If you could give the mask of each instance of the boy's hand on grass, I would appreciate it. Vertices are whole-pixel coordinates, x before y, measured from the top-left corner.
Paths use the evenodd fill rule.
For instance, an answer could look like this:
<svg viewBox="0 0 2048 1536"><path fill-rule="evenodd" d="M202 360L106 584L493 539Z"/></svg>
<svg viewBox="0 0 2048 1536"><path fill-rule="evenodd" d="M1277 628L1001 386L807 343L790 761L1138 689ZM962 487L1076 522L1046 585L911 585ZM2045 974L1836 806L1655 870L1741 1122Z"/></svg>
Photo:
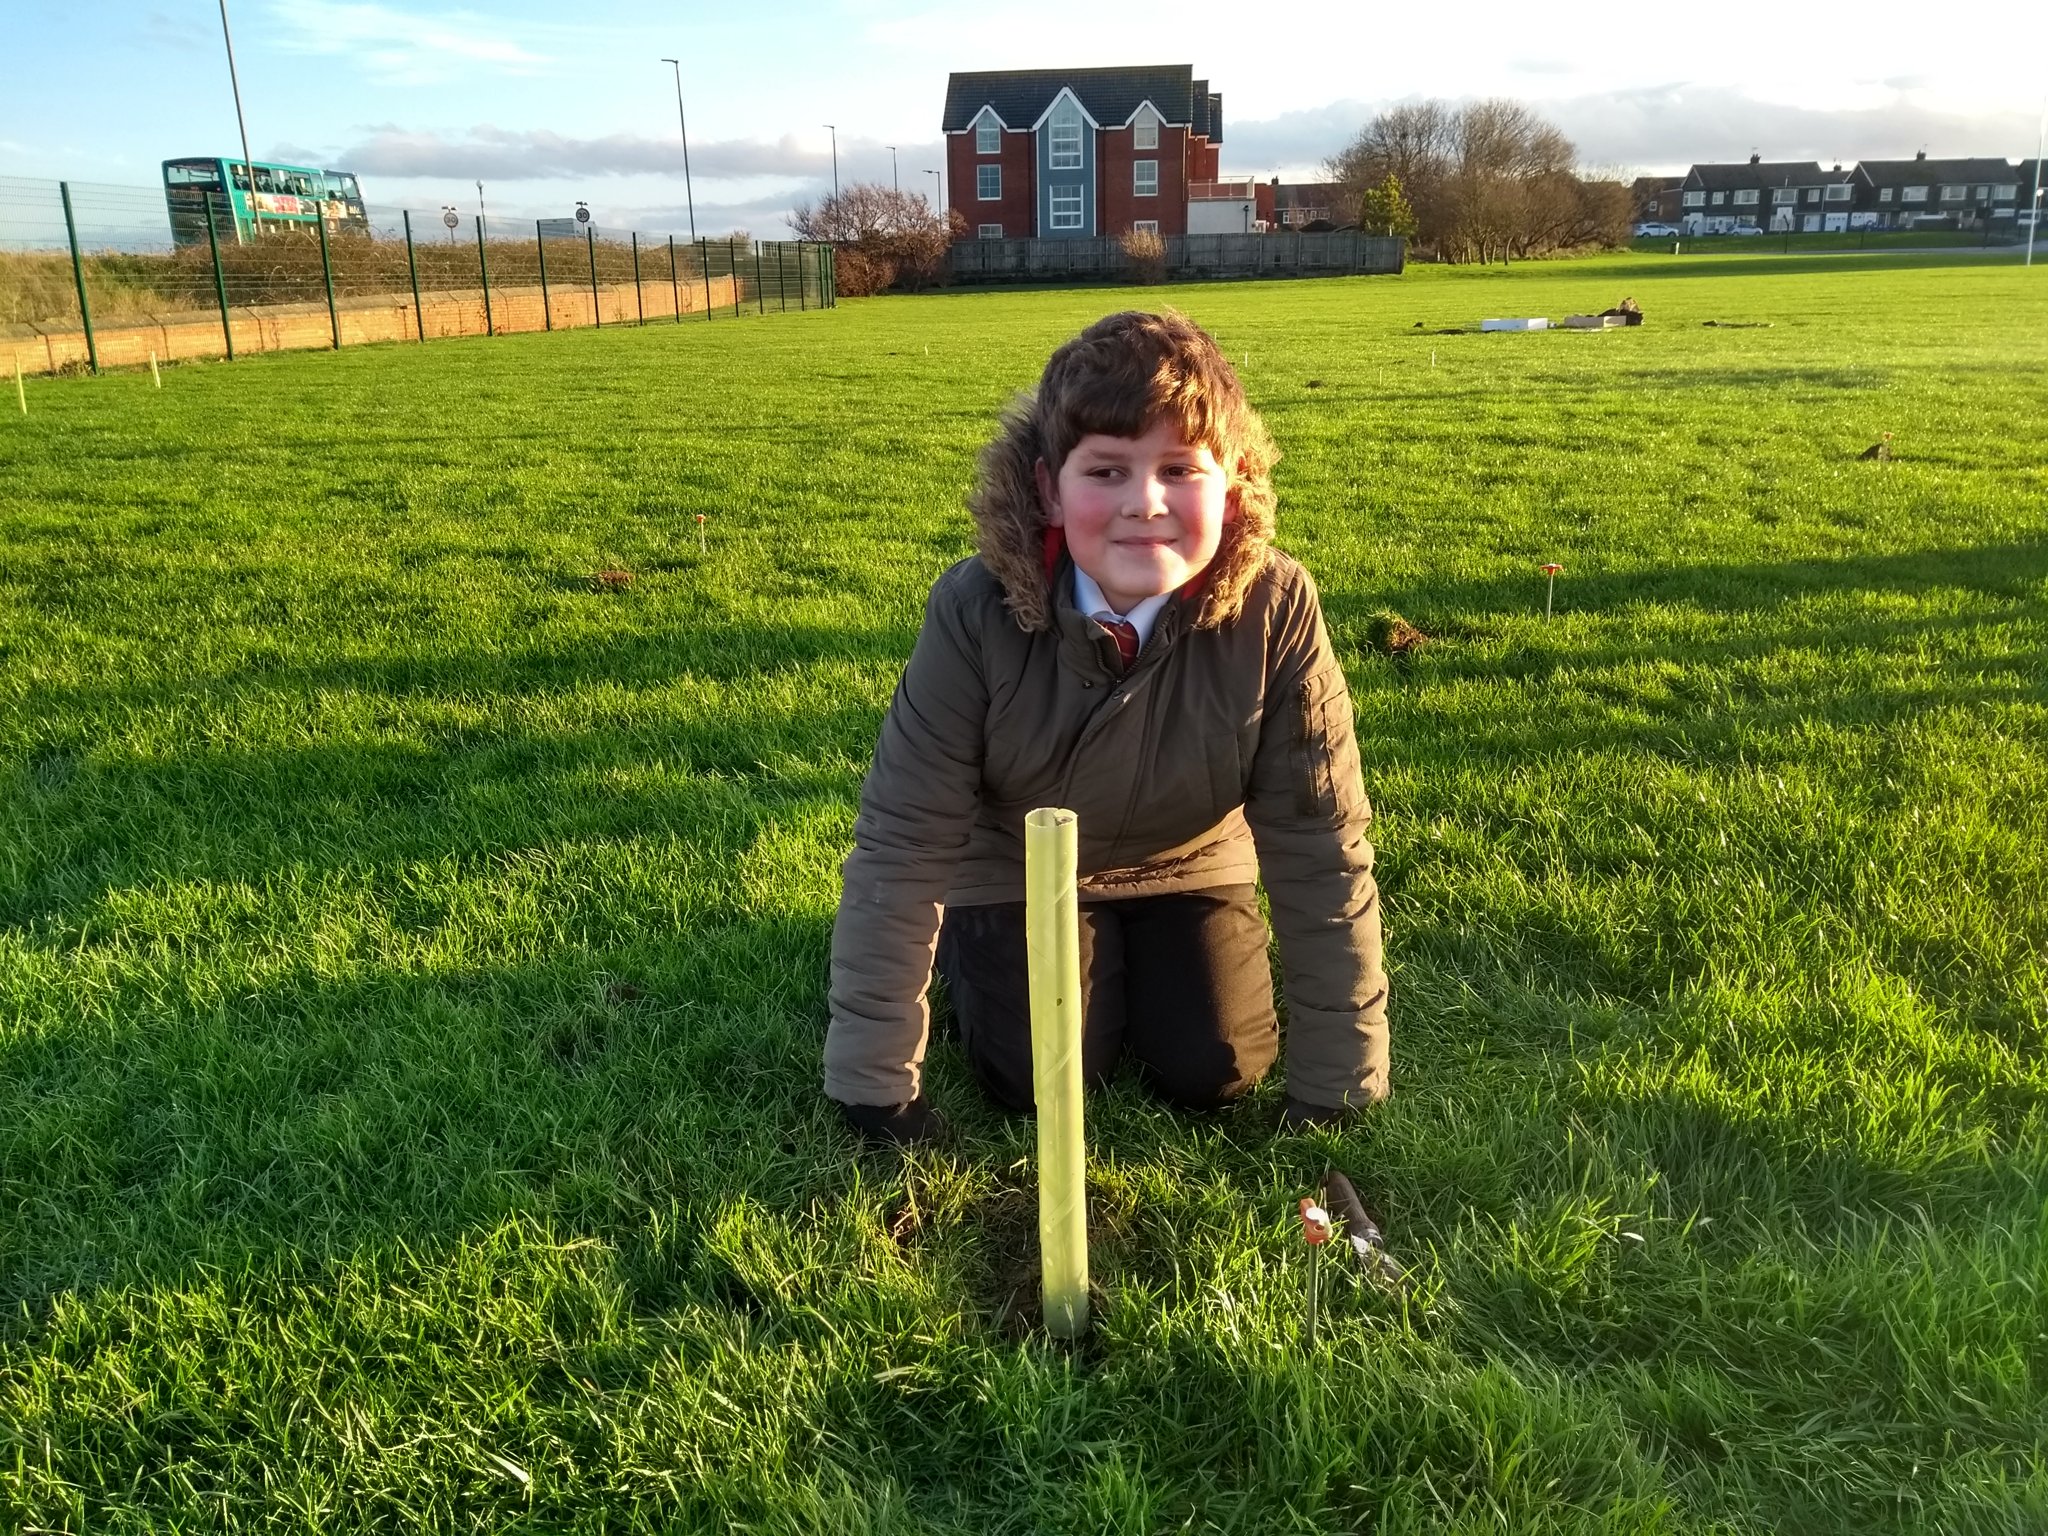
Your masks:
<svg viewBox="0 0 2048 1536"><path fill-rule="evenodd" d="M935 1139L945 1131L945 1121L921 1095L905 1104L889 1105L837 1104L848 1123L869 1143L877 1145L907 1145Z"/></svg>

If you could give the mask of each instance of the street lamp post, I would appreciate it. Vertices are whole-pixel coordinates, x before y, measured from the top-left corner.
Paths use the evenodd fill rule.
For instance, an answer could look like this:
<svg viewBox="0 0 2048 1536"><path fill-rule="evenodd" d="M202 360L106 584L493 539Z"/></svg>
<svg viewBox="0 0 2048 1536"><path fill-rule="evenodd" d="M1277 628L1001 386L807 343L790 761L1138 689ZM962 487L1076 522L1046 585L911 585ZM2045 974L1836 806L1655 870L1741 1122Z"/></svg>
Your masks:
<svg viewBox="0 0 2048 1536"><path fill-rule="evenodd" d="M686 123L680 81L680 69L679 60L665 57L662 62L670 62L674 69L679 124L682 140L686 185L686 203L688 207L691 238L693 244L696 239L694 220L694 203L689 161Z"/></svg>
<svg viewBox="0 0 2048 1536"><path fill-rule="evenodd" d="M2044 102L2040 128L2037 133L2037 149L2033 192L2031 204L2032 220L2029 225L2026 265L2031 267L2036 235L2043 209L2042 159L2044 147L2048 147L2048 102Z"/></svg>
<svg viewBox="0 0 2048 1536"><path fill-rule="evenodd" d="M257 190L253 164L250 155L243 109L239 93L238 77L233 52L226 0L219 0L224 40L241 143L244 153L244 165L251 218L252 233L260 234L260 208L257 202ZM240 222L236 219L236 241L241 244Z"/></svg>
<svg viewBox="0 0 2048 1536"><path fill-rule="evenodd" d="M927 168L924 173L932 175L938 179L938 187L936 195L938 199L937 210L943 218L945 211L943 192L943 176L941 171Z"/></svg>
<svg viewBox="0 0 2048 1536"><path fill-rule="evenodd" d="M892 190L900 191L900 186L898 178L898 169L897 146L891 144L884 146L890 150L892 157Z"/></svg>
<svg viewBox="0 0 2048 1536"><path fill-rule="evenodd" d="M480 221L484 219L486 214L483 183L479 180L475 183L479 199L479 217Z"/></svg>
<svg viewBox="0 0 2048 1536"><path fill-rule="evenodd" d="M828 123L821 125L827 127L832 136L832 155L834 196L836 201L839 195L839 180L836 151L836 125Z"/></svg>

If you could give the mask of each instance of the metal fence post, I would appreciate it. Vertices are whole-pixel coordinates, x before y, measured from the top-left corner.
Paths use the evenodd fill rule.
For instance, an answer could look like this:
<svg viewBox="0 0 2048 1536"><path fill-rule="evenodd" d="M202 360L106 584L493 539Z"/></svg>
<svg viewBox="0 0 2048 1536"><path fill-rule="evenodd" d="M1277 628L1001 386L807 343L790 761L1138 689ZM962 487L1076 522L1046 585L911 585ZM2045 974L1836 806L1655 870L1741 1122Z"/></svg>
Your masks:
<svg viewBox="0 0 2048 1536"><path fill-rule="evenodd" d="M318 233L330 320L331 337L334 351L341 347L326 219L324 215L317 220Z"/></svg>
<svg viewBox="0 0 2048 1536"><path fill-rule="evenodd" d="M487 334L494 337L495 333L491 301L485 240L485 223L483 214L479 214L476 219L477 238Z"/></svg>
<svg viewBox="0 0 2048 1536"><path fill-rule="evenodd" d="M212 193L205 196L206 222L224 338L226 361L234 361L235 355L226 290L218 240Z"/></svg>
<svg viewBox="0 0 2048 1536"><path fill-rule="evenodd" d="M765 315L765 291L762 274L760 242L756 241L754 245L754 262L756 279L757 313Z"/></svg>
<svg viewBox="0 0 2048 1536"><path fill-rule="evenodd" d="M700 262L700 269L704 286L707 322L712 321L713 315L712 294L708 258L708 241L700 238L698 242Z"/></svg>
<svg viewBox="0 0 2048 1536"><path fill-rule="evenodd" d="M633 270L636 295L636 306L638 313L638 324L644 327L645 323L644 292L642 286L637 231L631 232Z"/></svg>
<svg viewBox="0 0 2048 1536"><path fill-rule="evenodd" d="M536 219L536 244L539 261L539 273L543 299L544 330L552 332L552 318L545 258L544 236L541 229L541 221Z"/></svg>
<svg viewBox="0 0 2048 1536"><path fill-rule="evenodd" d="M787 279L785 262L787 251L786 243L777 241L778 249L777 265L778 269L778 292L780 311L786 313L787 287Z"/></svg>
<svg viewBox="0 0 2048 1536"><path fill-rule="evenodd" d="M60 180L60 191L78 296L87 346L90 371L96 375L99 367L86 287L83 276L80 249L76 232L73 208L68 182Z"/></svg>
<svg viewBox="0 0 2048 1536"><path fill-rule="evenodd" d="M594 226L586 224L586 241L594 324L601 329L602 321L594 256Z"/></svg>
<svg viewBox="0 0 2048 1536"><path fill-rule="evenodd" d="M728 266L732 284L734 312L735 318L739 317L741 310L741 290L736 250L729 237L725 244L728 256Z"/></svg>
<svg viewBox="0 0 2048 1536"><path fill-rule="evenodd" d="M667 237L671 266L672 296L674 306L674 319L679 325L683 313L680 300L680 286L674 235Z"/></svg>
<svg viewBox="0 0 2048 1536"><path fill-rule="evenodd" d="M425 343L423 312L409 210L402 210L410 279L415 305L416 329L419 343Z"/></svg>

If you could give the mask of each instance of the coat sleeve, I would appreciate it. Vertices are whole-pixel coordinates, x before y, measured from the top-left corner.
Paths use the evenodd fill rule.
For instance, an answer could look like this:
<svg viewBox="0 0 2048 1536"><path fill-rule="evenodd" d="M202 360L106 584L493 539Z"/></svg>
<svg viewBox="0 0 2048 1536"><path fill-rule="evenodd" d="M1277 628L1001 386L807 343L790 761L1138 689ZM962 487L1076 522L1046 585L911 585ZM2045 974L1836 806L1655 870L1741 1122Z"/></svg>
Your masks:
<svg viewBox="0 0 2048 1536"><path fill-rule="evenodd" d="M1381 915L1368 828L1372 811L1363 792L1348 685L1327 635L1315 586L1304 570L1276 601L1267 671L1265 706L1245 803L1279 944L1287 1005L1287 1088L1290 1096L1312 1105L1331 1107L1380 1100L1388 1092L1388 986L1382 962Z"/></svg>
<svg viewBox="0 0 2048 1536"><path fill-rule="evenodd" d="M981 783L988 698L979 645L958 580L940 579L928 600L922 629L884 720L854 828L854 849L845 861L832 942L829 1025L825 1049L825 1093L844 1104L894 1105L918 1095L930 1016L925 998L944 899L969 838Z"/></svg>

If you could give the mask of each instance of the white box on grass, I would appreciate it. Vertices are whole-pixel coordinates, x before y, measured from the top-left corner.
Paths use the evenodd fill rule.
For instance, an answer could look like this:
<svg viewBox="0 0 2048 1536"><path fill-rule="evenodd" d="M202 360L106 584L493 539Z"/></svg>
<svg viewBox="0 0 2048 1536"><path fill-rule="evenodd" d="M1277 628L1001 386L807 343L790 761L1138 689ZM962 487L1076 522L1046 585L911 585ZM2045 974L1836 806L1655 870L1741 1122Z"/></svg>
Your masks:
<svg viewBox="0 0 2048 1536"><path fill-rule="evenodd" d="M1529 318L1495 318L1483 319L1481 323L1481 331L1528 331L1545 330L1550 328L1550 322L1545 317L1533 317Z"/></svg>

